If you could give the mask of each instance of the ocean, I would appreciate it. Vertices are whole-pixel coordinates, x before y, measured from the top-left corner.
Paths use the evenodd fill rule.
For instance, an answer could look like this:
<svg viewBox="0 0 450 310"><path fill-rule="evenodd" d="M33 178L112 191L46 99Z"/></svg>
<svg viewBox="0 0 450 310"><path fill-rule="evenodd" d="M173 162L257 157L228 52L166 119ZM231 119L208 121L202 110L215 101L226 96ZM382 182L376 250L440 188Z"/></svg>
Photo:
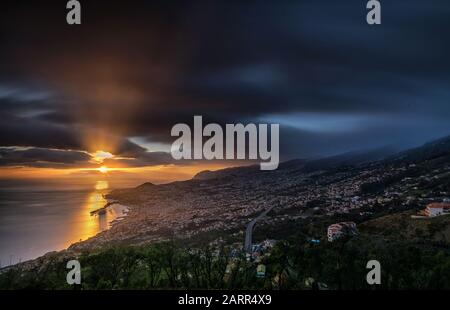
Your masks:
<svg viewBox="0 0 450 310"><path fill-rule="evenodd" d="M104 206L107 201L102 196L110 191L107 181L97 181L90 189L70 189L35 186L0 188L0 266L3 267L39 257L48 252L61 250L66 248L75 242L89 238L104 230L109 228L112 221L126 215L127 207L117 204L111 205L104 214L91 216L90 212Z"/></svg>

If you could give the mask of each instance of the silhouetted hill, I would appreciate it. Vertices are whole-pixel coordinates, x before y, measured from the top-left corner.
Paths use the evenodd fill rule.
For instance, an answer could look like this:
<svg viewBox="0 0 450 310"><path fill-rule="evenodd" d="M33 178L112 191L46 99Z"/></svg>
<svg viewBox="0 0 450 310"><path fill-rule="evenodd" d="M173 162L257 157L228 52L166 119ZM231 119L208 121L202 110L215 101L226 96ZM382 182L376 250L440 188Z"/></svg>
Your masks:
<svg viewBox="0 0 450 310"><path fill-rule="evenodd" d="M411 163L419 161L431 160L436 158L446 156L450 156L450 135L427 143L419 147L407 150L391 156L386 159L388 161L403 161Z"/></svg>
<svg viewBox="0 0 450 310"><path fill-rule="evenodd" d="M375 149L363 151L357 151L349 152L321 159L310 161L304 166L303 171L308 172L319 170L324 170L337 167L344 166L356 166L385 159L387 157L395 153L394 149L391 147L384 147Z"/></svg>
<svg viewBox="0 0 450 310"><path fill-rule="evenodd" d="M261 173L274 174L285 172L289 172L289 174L312 172L322 170L327 170L346 166L355 167L371 163L379 162L388 163L394 161L404 161L407 163L411 163L450 155L450 136L426 143L422 146L398 153L395 153L394 147L385 147L369 150L348 152L334 156L313 160L297 159L280 163L278 169L273 171L261 171L259 164L249 166L228 168L215 171L204 171L200 172L193 177L194 180L206 180L230 177L242 177L261 176Z"/></svg>
<svg viewBox="0 0 450 310"><path fill-rule="evenodd" d="M300 159L295 159L280 163L278 169L271 171L261 171L259 164L249 166L228 168L215 171L206 170L200 172L193 177L194 180L205 180L217 178L250 176L256 174L266 173L267 174L281 172L289 172L289 174L293 174L303 172L312 172L318 170L325 170L343 166L355 166L379 160L381 160L394 153L393 149L388 147L381 148L367 151L356 151L319 159L312 160Z"/></svg>
<svg viewBox="0 0 450 310"><path fill-rule="evenodd" d="M145 182L147 183L144 183L136 187L136 189L141 189L143 190L155 187L156 185L150 182Z"/></svg>
<svg viewBox="0 0 450 310"><path fill-rule="evenodd" d="M206 170L198 173L192 178L195 180L206 180L218 178L233 177L237 177L250 175L253 173L258 173L260 170L259 163L258 165L244 166L228 168L223 169L214 171Z"/></svg>

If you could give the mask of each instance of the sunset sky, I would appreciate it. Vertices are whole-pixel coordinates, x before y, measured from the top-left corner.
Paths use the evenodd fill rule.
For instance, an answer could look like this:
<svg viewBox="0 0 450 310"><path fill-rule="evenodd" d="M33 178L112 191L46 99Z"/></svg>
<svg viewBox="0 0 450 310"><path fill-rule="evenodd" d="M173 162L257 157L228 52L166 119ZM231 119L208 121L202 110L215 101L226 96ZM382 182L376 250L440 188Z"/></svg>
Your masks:
<svg viewBox="0 0 450 310"><path fill-rule="evenodd" d="M450 1L383 1L382 26L368 26L365 20L365 1L291 1L188 1L82 1L82 25L67 26L65 1L5 1L0 12L0 179L78 178L105 175L158 182L186 179L201 170L243 164L239 162L175 162L168 153L172 140L169 129L178 122L191 124L195 115L202 115L207 122L227 123L270 122L280 123L281 159L311 158L386 146L402 149L450 134L450 40Z"/></svg>

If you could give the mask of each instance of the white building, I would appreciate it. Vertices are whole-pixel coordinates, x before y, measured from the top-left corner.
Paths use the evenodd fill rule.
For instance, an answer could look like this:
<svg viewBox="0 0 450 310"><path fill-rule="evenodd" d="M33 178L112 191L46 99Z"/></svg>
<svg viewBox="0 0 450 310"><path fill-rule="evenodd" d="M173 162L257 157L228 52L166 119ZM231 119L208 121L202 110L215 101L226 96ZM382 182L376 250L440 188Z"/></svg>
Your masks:
<svg viewBox="0 0 450 310"><path fill-rule="evenodd" d="M433 217L446 214L450 214L450 203L442 202L444 203L432 203L428 204L424 212L427 217Z"/></svg>

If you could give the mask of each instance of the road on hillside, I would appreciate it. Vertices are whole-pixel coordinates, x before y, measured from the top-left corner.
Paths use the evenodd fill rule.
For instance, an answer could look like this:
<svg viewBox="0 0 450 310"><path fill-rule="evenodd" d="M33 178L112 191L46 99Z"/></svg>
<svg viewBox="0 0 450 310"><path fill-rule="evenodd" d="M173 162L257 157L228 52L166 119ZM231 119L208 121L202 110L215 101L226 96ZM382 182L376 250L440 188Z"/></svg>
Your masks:
<svg viewBox="0 0 450 310"><path fill-rule="evenodd" d="M258 220L260 220L262 218L269 212L273 209L275 205L271 207L264 211L259 215L247 224L246 232L245 234L244 249L247 253L251 253L252 243L252 234L254 226Z"/></svg>

